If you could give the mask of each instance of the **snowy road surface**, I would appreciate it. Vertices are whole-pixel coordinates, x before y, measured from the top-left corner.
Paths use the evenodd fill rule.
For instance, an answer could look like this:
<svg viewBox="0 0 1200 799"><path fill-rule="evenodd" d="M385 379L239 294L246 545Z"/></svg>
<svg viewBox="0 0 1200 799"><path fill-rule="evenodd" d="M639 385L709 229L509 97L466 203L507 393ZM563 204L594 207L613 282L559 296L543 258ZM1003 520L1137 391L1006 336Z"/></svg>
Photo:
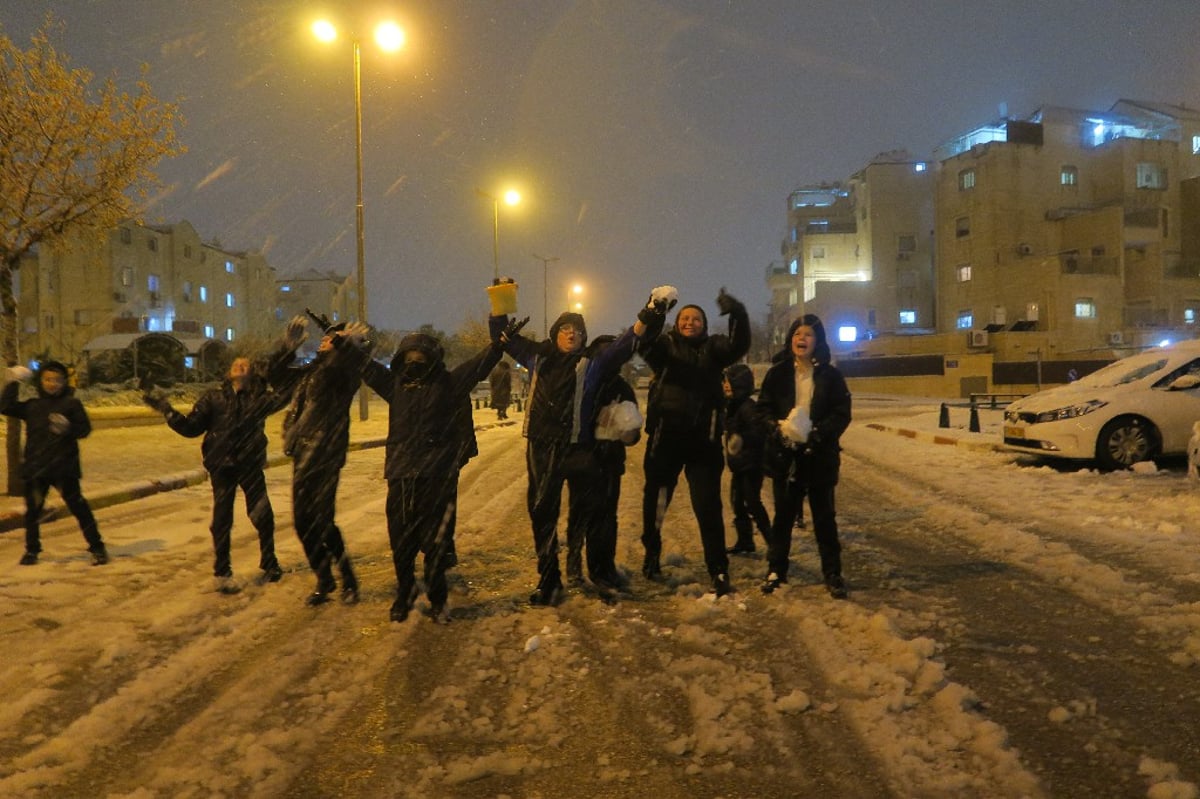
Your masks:
<svg viewBox="0 0 1200 799"><path fill-rule="evenodd" d="M698 797L1196 797L1200 769L1200 489L1179 470L1110 474L1036 466L1007 454L936 444L866 427L923 424L938 408L856 399L856 421L848 433L839 502L850 602L835 602L821 589L809 534L797 535L791 584L769 598L758 593L764 554L733 559L735 595L716 601L708 591L697 533L681 490L666 519L664 584L650 584L639 576L640 447L632 449L622 499L619 561L632 572L632 594L613 606L577 591L558 609L526 605L535 577L519 424L480 430L480 454L463 473L449 626L415 614L404 625L387 622L394 584L383 517L382 448L352 453L341 483L339 518L364 586L359 606L304 607L312 582L290 524L289 467L268 471L285 579L276 585L253 585L257 542L239 506L233 564L248 586L233 597L212 590L208 484L106 508L97 514L114 562L91 568L73 519L47 524L42 563L20 568L21 532L0 535L0 644L5 651L0 710L0 796L7 797ZM127 441L122 457L156 458L179 440L163 428L134 428L113 439L105 430L84 444L84 490L117 479L99 465L120 462L109 441Z"/></svg>

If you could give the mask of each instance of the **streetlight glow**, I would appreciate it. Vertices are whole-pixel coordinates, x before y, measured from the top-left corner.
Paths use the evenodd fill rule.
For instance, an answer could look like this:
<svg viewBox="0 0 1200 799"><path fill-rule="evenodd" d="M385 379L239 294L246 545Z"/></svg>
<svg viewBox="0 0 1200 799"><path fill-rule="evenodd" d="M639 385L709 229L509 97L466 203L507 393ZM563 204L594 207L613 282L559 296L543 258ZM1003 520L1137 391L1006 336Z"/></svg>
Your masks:
<svg viewBox="0 0 1200 799"><path fill-rule="evenodd" d="M504 197L506 204L513 206L519 204L521 197L520 193L514 189L510 189L505 192Z"/></svg>
<svg viewBox="0 0 1200 799"><path fill-rule="evenodd" d="M384 21L375 27L375 39L380 48L386 52L395 52L404 46L406 39L404 30L393 21Z"/></svg>
<svg viewBox="0 0 1200 799"><path fill-rule="evenodd" d="M317 39L323 42L331 42L337 40L337 31L335 26L328 20L321 19L314 22L311 28L314 35Z"/></svg>

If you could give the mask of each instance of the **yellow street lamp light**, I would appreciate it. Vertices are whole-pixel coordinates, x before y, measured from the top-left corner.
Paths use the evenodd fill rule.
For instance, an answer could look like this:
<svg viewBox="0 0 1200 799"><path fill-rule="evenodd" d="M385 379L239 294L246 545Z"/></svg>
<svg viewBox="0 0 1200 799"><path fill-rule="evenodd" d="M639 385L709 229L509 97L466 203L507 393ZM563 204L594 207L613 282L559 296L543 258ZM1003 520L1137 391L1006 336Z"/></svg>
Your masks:
<svg viewBox="0 0 1200 799"><path fill-rule="evenodd" d="M362 135L361 64L361 48L358 36L351 34L355 114L356 194L356 250L357 256L356 273L357 313L359 322L367 323L365 272L363 176ZM405 33L394 21L383 21L374 28L375 41L383 52L392 52L401 48L405 42ZM322 19L313 23L312 32L318 40L328 43L336 41L338 37L338 29L330 20ZM368 420L368 398L367 389L364 385L360 390L360 420Z"/></svg>
<svg viewBox="0 0 1200 799"><path fill-rule="evenodd" d="M500 276L498 263L499 219L499 206L501 198L476 187L476 193L480 196L490 200L493 207L493 256L494 278L497 282ZM516 206L521 200L521 194L514 189L507 189L503 195L503 200L507 205Z"/></svg>
<svg viewBox="0 0 1200 799"><path fill-rule="evenodd" d="M568 310L578 313L582 313L583 309L582 296L585 288L580 284L576 283L572 287L568 297Z"/></svg>

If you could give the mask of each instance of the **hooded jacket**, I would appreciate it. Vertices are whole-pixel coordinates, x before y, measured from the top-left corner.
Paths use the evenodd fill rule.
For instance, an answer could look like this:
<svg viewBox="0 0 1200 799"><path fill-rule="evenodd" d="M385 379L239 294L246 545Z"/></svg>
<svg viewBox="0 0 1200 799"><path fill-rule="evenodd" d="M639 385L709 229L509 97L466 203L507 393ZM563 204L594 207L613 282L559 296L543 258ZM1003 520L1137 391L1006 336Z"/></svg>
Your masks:
<svg viewBox="0 0 1200 799"><path fill-rule="evenodd" d="M724 442L725 446L726 463L732 472L738 473L761 469L767 429L752 397L754 390L754 376L749 366L738 363L725 370L725 378L730 384L732 396L727 399Z"/></svg>
<svg viewBox="0 0 1200 799"><path fill-rule="evenodd" d="M305 453L344 464L349 443L349 410L359 386L361 362L354 355L353 347L339 337L333 339L334 347L316 355L308 364L290 369L288 374L289 390L292 398L282 429L285 453L294 456ZM330 329L342 329L343 324Z"/></svg>
<svg viewBox="0 0 1200 799"><path fill-rule="evenodd" d="M477 453L470 393L477 383L485 378L503 355L498 345L490 344L469 360L448 371L444 363L444 350L435 337L416 332L403 337L389 368L371 359L366 362L363 372L364 381L389 403L389 424L386 444L385 477L388 481L416 477L449 479ZM405 369L405 354L418 350L427 357L424 369Z"/></svg>
<svg viewBox="0 0 1200 799"><path fill-rule="evenodd" d="M709 335L707 316L697 305L684 306L680 311L690 308L699 310L705 321L705 333L695 337L685 337L678 329L678 314L673 328L641 349L640 353L654 374L648 400L646 431L651 435L661 426L664 431L685 436L701 436L712 442L720 442L723 426L724 400L722 370L745 357L750 345L750 330L748 313L740 302L731 301L728 335Z"/></svg>
<svg viewBox="0 0 1200 799"><path fill-rule="evenodd" d="M41 388L41 375L48 371L57 371L66 377L68 369L57 361L43 362L34 378L37 396L27 400L18 400L20 381L9 381L0 392L0 413L23 420L26 425L26 441L20 475L25 479L38 479L53 480L64 477L82 477L77 440L87 437L91 431L90 421L82 404L74 394L74 390L67 384L58 395L49 395ZM60 414L68 420L68 429L62 433L56 433L51 430L50 416Z"/></svg>

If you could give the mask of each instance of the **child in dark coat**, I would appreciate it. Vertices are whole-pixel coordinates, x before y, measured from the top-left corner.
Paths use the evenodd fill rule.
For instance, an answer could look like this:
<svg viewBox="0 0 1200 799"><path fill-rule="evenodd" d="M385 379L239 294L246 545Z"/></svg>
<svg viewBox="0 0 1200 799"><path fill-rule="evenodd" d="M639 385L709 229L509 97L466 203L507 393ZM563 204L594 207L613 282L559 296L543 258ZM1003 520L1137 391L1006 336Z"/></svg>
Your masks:
<svg viewBox="0 0 1200 799"><path fill-rule="evenodd" d="M94 566L108 563L108 555L89 504L82 494L80 486L81 470L78 441L91 433L90 421L83 406L67 383L68 369L58 361L44 361L36 376L37 397L26 400L17 400L21 382L34 376L27 368L17 366L9 369L10 380L0 393L0 413L23 420L26 424L26 443L21 471L25 486L26 516L26 551L20 561L21 565L36 565L41 550L39 522L50 487L55 487L78 522L92 556Z"/></svg>
<svg viewBox="0 0 1200 799"><path fill-rule="evenodd" d="M756 548L752 530L756 527L766 542L770 540L770 517L761 499L761 491L764 478L763 465L763 451L766 434L766 429L752 399L755 388L753 374L749 366L738 363L725 369L723 386L727 402L724 440L726 463L731 473L730 500L737 537L735 544L727 550L732 554L754 553Z"/></svg>

